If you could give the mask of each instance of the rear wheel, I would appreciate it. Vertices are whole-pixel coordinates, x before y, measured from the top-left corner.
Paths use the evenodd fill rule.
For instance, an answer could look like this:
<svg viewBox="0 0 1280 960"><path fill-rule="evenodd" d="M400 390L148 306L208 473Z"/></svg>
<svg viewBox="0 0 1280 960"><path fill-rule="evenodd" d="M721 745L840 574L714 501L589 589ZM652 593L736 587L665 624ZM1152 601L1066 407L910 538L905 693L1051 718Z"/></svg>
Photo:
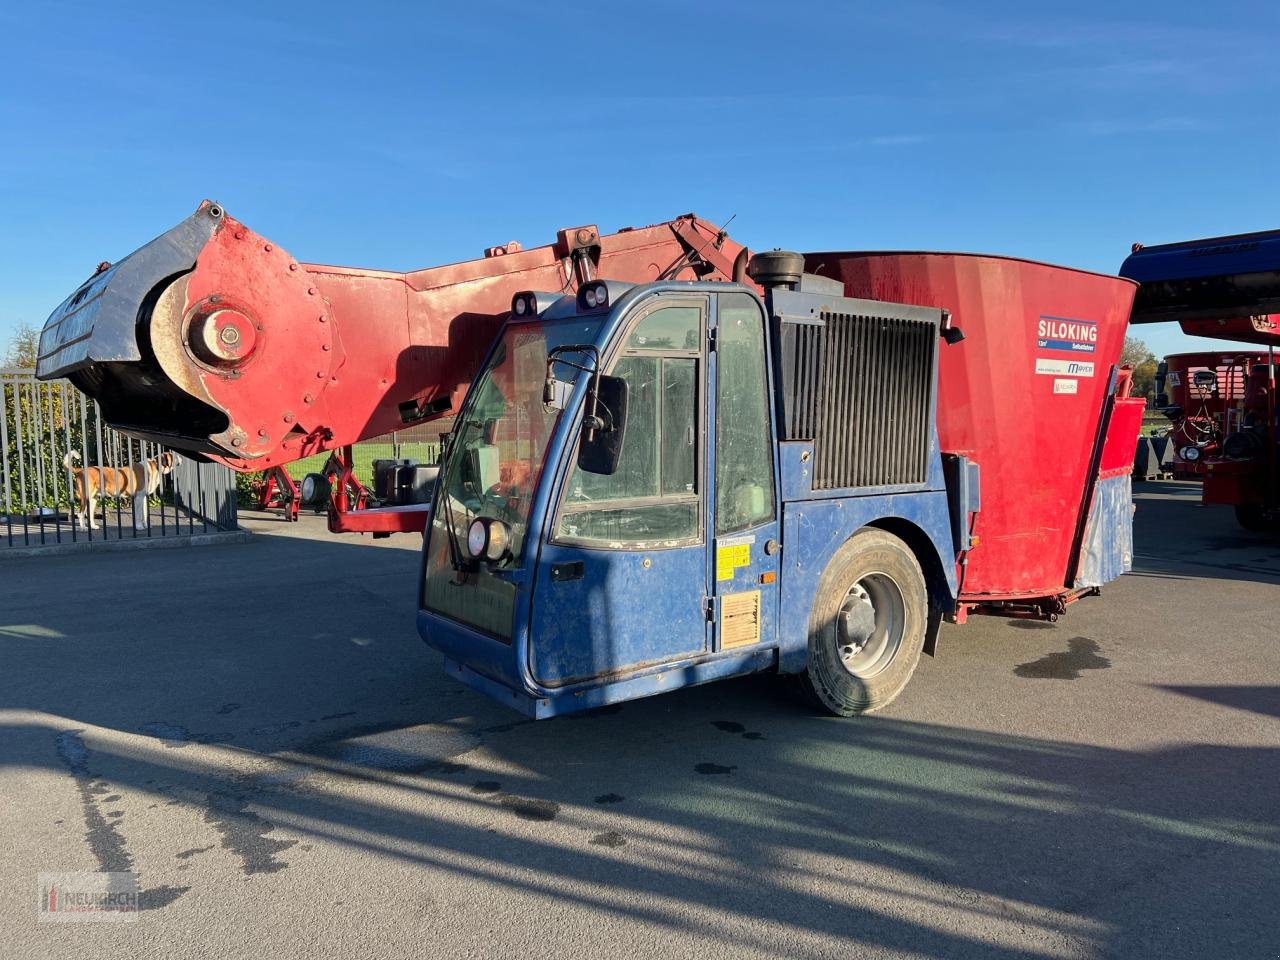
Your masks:
<svg viewBox="0 0 1280 960"><path fill-rule="evenodd" d="M1277 516L1277 512L1260 504L1236 504L1235 513L1238 524L1244 529L1253 532L1275 532L1280 529L1280 520Z"/></svg>
<svg viewBox="0 0 1280 960"><path fill-rule="evenodd" d="M821 708L843 717L873 712L893 701L906 685L921 658L928 619L928 602L924 578L916 557L902 540L884 531L868 527L854 536L837 551L824 573L817 592L810 621L808 666L800 678L801 687Z"/></svg>

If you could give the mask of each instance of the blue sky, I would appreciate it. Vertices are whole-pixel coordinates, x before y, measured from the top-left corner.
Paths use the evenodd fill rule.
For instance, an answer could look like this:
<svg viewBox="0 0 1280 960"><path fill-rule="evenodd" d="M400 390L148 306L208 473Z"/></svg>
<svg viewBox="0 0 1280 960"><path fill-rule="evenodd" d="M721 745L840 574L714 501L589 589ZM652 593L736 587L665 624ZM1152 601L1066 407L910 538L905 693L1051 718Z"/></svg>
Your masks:
<svg viewBox="0 0 1280 960"><path fill-rule="evenodd" d="M719 222L736 213L731 233L751 247L959 249L1012 254L1114 273L1135 239L1149 243L1280 227L1275 171L1280 144L1280 86L1273 47L1280 36L1280 5L1259 3L1041 4L648 2L640 4L128 4L7 4L0 12L0 197L0 346L20 320L37 326L100 260L118 258L185 217L206 196L304 260L403 270L471 258L497 242L548 243L558 227L592 221L607 231L693 211ZM1200 345L1165 325L1137 330L1159 354Z"/></svg>

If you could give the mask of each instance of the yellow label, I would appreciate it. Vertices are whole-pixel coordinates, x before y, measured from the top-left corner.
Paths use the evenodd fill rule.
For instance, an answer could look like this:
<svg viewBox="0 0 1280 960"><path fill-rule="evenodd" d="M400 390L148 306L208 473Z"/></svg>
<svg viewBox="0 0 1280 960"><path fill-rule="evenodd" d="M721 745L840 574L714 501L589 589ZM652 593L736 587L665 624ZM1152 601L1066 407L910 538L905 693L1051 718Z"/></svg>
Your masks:
<svg viewBox="0 0 1280 960"><path fill-rule="evenodd" d="M734 578L736 568L750 565L750 543L739 543L716 548L716 581L728 581Z"/></svg>

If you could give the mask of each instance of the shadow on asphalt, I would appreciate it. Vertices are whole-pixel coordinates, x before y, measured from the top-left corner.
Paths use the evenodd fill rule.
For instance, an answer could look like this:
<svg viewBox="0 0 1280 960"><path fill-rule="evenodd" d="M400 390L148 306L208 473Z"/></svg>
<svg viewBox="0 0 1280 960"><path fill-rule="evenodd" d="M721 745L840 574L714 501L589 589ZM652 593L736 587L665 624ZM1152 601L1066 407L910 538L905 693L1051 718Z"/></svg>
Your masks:
<svg viewBox="0 0 1280 960"><path fill-rule="evenodd" d="M102 795L124 788L182 808L213 827L247 875L288 870L296 842L272 837L277 821L310 838L398 861L449 870L462 879L541 892L582 910L628 914L679 933L684 922L671 903L703 905L733 919L739 947L756 946L758 924L781 925L936 958L1026 956L913 918L922 909L946 908L978 920L1043 924L1043 910L1057 912L1062 930L1113 956L1260 956L1280 942L1275 906L1280 749L1198 744L1132 751L884 718L844 721L814 716L780 693L768 677L744 678L546 723L529 722L440 677L439 659L412 636L414 557L339 540L307 542L261 537L251 544L192 553L183 576L172 576L174 558L139 557L132 571L114 568L137 606L29 604L0 636L3 704L66 718L55 726L6 730L48 746L11 761L60 768L82 788L86 840L103 869L129 869L135 862L119 823L101 816ZM607 811L612 827L578 842L492 830L509 817L532 825L571 821L575 809ZM1275 716L1276 688L1168 687L1177 693ZM795 880L810 855L873 866L879 888L851 868L844 897L833 899L831 875ZM275 761L269 774L238 774L192 744ZM146 750L94 745L83 724L150 737ZM42 570L84 586L101 557ZM892 915L860 903L871 892L899 897L903 909ZM440 813L460 804L474 808L476 827ZM173 901L187 888L150 891L154 907ZM658 851L632 862L618 848L630 844ZM393 791L340 789L359 783L388 785ZM602 889L628 894L626 908Z"/></svg>
<svg viewBox="0 0 1280 960"><path fill-rule="evenodd" d="M344 845L383 858L448 869L463 879L540 892L587 910L618 912L615 896L592 896L600 884L635 896L626 914L679 932L683 920L662 905L668 899L741 916L741 947L754 946L749 928L761 921L939 958L1026 956L912 921L912 877L946 892L916 904L1014 920L1023 906L1065 914L1062 929L1114 956L1259 956L1280 934L1274 911L1275 863L1280 847L1274 796L1262 785L1280 783L1280 750L1201 745L1130 752L886 719L849 723L810 716L775 699L770 684L754 679L722 683L715 699L693 690L599 714L543 723L463 723L457 733L523 772L494 777L471 771L466 754L387 747L347 750L350 740L400 726L366 722L276 751L287 768L266 777L237 778L188 756L160 763L154 750L143 756L82 748L81 777L88 793L126 788L186 806L216 829L247 875L287 870L295 843L271 837L277 820L316 841ZM809 854L886 868L907 878L899 892L905 909L897 918L859 905L866 880L850 875L847 900L833 902L827 889L777 882L773 865L795 865ZM613 828L572 846L559 839L504 835L430 816L435 803L476 805L489 818L547 822L576 807L608 805ZM103 870L135 866L121 835L86 816L86 841L106 851ZM379 803L369 791L334 795L326 786L336 780L388 784L396 794ZM667 849L639 865L601 850L636 842ZM1239 917L1238 925L1188 923L1188 903L1196 914ZM417 722L458 724L451 711L425 708ZM715 870L684 865L691 851L717 854ZM187 888L147 890L146 901L164 906ZM179 714L194 730L208 718ZM74 724L47 737L75 738ZM407 789L418 798L408 809L399 794Z"/></svg>
<svg viewBox="0 0 1280 960"><path fill-rule="evenodd" d="M1163 685L1158 688L1214 703L1267 716L1280 718L1280 686L1268 685L1246 686L1189 686Z"/></svg>
<svg viewBox="0 0 1280 960"><path fill-rule="evenodd" d="M1219 579L1280 584L1280 535L1246 531L1236 525L1230 506L1200 506L1201 484L1189 481L1146 481L1133 484L1136 503L1134 576L1168 579L1192 579L1209 576Z"/></svg>

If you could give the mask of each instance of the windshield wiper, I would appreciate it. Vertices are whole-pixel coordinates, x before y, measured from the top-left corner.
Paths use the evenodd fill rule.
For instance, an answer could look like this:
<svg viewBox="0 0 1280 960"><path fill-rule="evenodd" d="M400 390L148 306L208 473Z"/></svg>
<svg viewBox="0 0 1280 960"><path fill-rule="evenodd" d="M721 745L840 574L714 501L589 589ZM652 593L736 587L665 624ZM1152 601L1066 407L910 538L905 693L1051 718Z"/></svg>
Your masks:
<svg viewBox="0 0 1280 960"><path fill-rule="evenodd" d="M451 498L448 487L449 476L448 469L450 465L454 442L451 440L442 448L438 475L441 479L439 492L443 506L446 533L451 565L456 573L462 573L465 568L455 524Z"/></svg>

